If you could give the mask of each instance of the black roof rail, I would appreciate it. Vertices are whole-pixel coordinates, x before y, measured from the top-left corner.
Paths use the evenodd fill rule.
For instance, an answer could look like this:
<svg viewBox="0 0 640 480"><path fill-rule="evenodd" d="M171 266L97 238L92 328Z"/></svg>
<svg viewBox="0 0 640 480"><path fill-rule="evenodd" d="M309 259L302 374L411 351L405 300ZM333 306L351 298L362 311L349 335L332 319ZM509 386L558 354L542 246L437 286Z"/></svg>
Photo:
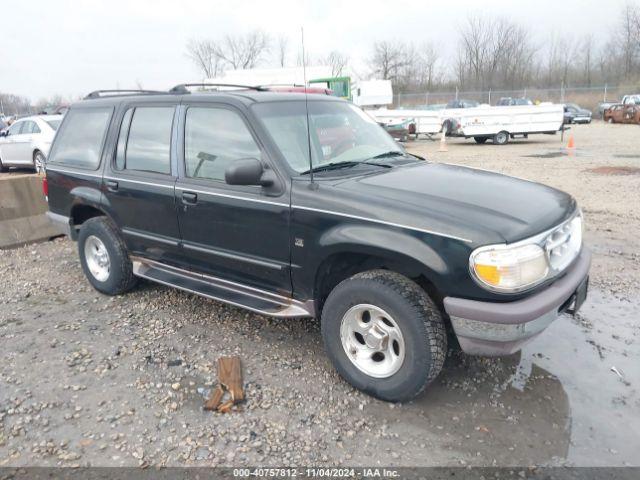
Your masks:
<svg viewBox="0 0 640 480"><path fill-rule="evenodd" d="M216 87L230 87L242 89L247 89L261 91L266 91L267 89L261 86L253 86L236 84L216 83L208 83L190 83L180 84L175 86L168 91L171 93L176 93L183 94L190 93L187 87L205 87L209 86Z"/></svg>
<svg viewBox="0 0 640 480"><path fill-rule="evenodd" d="M151 90L135 89L112 89L108 90L96 90L91 92L83 98L86 99L93 99L114 96L126 95L147 94L165 94L168 92L162 91Z"/></svg>
<svg viewBox="0 0 640 480"><path fill-rule="evenodd" d="M304 87L306 86L302 84L290 83L273 83L271 84L263 84L259 85L260 88L279 87Z"/></svg>

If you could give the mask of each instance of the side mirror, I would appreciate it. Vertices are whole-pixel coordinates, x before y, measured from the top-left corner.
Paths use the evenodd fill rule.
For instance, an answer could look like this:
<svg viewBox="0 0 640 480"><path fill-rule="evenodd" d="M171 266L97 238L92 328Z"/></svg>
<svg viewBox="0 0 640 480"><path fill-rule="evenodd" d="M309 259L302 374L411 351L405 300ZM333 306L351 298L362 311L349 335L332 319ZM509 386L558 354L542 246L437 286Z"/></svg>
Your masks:
<svg viewBox="0 0 640 480"><path fill-rule="evenodd" d="M272 171L266 171L260 161L254 158L241 159L236 161L225 170L225 180L228 185L256 185L266 187L274 185L275 178Z"/></svg>

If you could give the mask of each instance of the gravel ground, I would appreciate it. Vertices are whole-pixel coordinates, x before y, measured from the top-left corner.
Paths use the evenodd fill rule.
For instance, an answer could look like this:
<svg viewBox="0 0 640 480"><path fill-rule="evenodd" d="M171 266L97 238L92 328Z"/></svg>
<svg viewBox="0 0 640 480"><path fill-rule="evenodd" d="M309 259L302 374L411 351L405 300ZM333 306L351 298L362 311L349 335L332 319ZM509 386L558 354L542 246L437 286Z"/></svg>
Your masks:
<svg viewBox="0 0 640 480"><path fill-rule="evenodd" d="M448 153L436 153L439 144L425 141L408 143L409 150L428 155L429 159L491 169L557 186L575 195L585 211L588 242L594 251L591 295L578 318L562 317L520 354L498 359L485 359L450 353L443 372L427 393L414 402L398 405L377 401L351 388L336 374L323 352L318 322L311 320L275 320L146 282L127 295L108 298L92 290L82 275L74 242L62 239L0 253L0 466L275 465L377 465L400 466L433 465L638 465L637 450L640 440L639 346L639 211L638 175L602 175L588 170L604 166L640 166L637 127L597 124L573 128L578 149L575 157L555 156L562 148L559 137L538 136L501 147L457 139L448 142ZM230 353L242 356L247 401L228 415L206 412L201 407L216 378L216 358Z"/></svg>

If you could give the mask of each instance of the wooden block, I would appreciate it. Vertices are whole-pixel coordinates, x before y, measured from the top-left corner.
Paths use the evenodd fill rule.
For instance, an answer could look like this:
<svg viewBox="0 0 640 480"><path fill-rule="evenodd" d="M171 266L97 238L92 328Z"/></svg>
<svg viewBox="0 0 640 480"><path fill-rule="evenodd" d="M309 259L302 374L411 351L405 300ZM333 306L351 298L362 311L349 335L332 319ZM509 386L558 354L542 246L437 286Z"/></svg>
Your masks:
<svg viewBox="0 0 640 480"><path fill-rule="evenodd" d="M220 357L218 360L218 376L220 383L229 391L234 404L244 400L244 395L242 377L241 362L239 357L234 356L232 357Z"/></svg>
<svg viewBox="0 0 640 480"><path fill-rule="evenodd" d="M204 410L212 411L217 409L221 401L224 394L224 390L223 390L222 386L218 385L212 392L211 396L206 402L204 406Z"/></svg>

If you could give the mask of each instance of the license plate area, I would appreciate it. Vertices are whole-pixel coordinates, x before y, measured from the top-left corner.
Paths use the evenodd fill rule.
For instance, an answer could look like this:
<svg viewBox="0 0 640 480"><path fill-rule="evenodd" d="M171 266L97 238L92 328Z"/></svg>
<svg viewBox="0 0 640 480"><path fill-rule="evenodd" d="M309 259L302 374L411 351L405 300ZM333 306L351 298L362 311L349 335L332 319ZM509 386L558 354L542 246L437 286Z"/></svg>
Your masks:
<svg viewBox="0 0 640 480"><path fill-rule="evenodd" d="M587 276L577 288L575 292L571 296L559 309L559 313L565 313L573 315L579 310L586 299L588 291L589 278Z"/></svg>

